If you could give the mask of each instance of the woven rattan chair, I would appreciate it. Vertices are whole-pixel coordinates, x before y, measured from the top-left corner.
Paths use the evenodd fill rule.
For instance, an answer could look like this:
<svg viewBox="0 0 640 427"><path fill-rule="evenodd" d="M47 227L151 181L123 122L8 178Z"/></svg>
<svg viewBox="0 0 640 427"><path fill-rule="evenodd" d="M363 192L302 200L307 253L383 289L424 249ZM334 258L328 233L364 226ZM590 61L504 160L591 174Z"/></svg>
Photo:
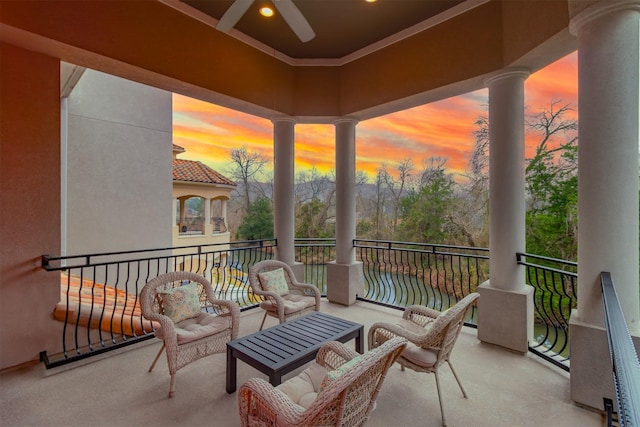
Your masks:
<svg viewBox="0 0 640 427"><path fill-rule="evenodd" d="M226 352L226 342L237 338L240 312L236 302L214 298L213 286L204 277L190 272L178 271L160 275L147 283L141 292L140 299L142 313L145 318L154 322L156 336L164 342L148 371L151 372L162 352L165 348L169 371L171 376L169 397L173 397L175 389L175 375L178 370L192 362L209 355ZM187 287L194 290L191 297L197 292L194 311L190 317L175 322L167 313L178 319L174 314L179 309L169 313L167 295L175 295L175 290L183 290Z"/></svg>
<svg viewBox="0 0 640 427"><path fill-rule="evenodd" d="M334 341L325 344L319 351L314 362L299 375L276 387L260 378L252 378L239 388L238 397L241 426L360 426L366 422L375 406L375 400L384 381L388 369L406 346L407 341L399 337L388 341L375 349L361 355L344 344Z"/></svg>
<svg viewBox="0 0 640 427"><path fill-rule="evenodd" d="M403 318L396 324L381 322L374 323L369 330L368 339L370 349L381 345L391 338L401 336L410 341L406 348L397 360L404 371L405 366L415 371L435 374L443 427L446 423L438 375L438 369L443 363L447 362L465 398L467 395L451 363L450 356L463 325L466 312L478 297L479 293L472 293L465 297L452 307L442 312L437 311L423 306L415 305L407 307L403 314Z"/></svg>
<svg viewBox="0 0 640 427"><path fill-rule="evenodd" d="M260 328L262 331L267 315L279 319L279 323L283 323L292 318L314 311L320 311L320 307L321 295L319 289L313 285L298 282L290 266L283 262L275 260L264 260L253 265L249 270L249 282L254 294L265 298L259 305L265 312ZM262 279L264 274L282 268L287 290L279 293L275 291L267 289Z"/></svg>

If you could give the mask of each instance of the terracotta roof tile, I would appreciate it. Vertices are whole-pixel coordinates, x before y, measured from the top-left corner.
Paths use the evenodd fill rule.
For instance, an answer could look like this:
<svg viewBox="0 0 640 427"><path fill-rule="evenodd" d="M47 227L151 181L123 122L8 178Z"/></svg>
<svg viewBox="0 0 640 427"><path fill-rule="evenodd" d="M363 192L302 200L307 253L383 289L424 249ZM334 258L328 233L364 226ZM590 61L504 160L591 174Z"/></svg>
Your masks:
<svg viewBox="0 0 640 427"><path fill-rule="evenodd" d="M216 171L205 165L199 161L195 161L179 159L173 159L173 180L178 181L183 181L205 183L228 185L236 186L235 182L232 181Z"/></svg>

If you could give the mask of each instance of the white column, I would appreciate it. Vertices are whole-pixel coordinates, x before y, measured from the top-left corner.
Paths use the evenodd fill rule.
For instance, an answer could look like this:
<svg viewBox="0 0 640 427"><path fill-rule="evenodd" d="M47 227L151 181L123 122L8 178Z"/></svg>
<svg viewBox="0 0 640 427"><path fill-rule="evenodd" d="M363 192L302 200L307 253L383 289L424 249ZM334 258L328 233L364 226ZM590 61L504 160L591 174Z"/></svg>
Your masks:
<svg viewBox="0 0 640 427"><path fill-rule="evenodd" d="M221 217L223 218L223 222L224 230L228 232L227 212L227 203L228 203L227 199L222 199L221 202Z"/></svg>
<svg viewBox="0 0 640 427"><path fill-rule="evenodd" d="M336 263L341 264L350 264L355 262L355 251L353 247L353 241L356 236L356 226L355 222L356 216L355 185L356 143L355 138L357 121L350 119L343 119L335 123L336 147L335 152L336 174Z"/></svg>
<svg viewBox="0 0 640 427"><path fill-rule="evenodd" d="M211 209L212 199L208 198L203 198L204 208L204 219L203 230L202 230L205 235L211 235L213 232L213 225L211 219Z"/></svg>
<svg viewBox="0 0 640 427"><path fill-rule="evenodd" d="M578 38L579 140L578 216L578 307L572 314L570 324L571 366L571 398L580 404L603 409L602 397L615 398L607 339L603 329L604 325L600 273L605 270L611 273L628 328L635 337L636 347L640 349L640 310L639 293L638 146L640 139L640 0L627 1L571 2L571 32Z"/></svg>
<svg viewBox="0 0 640 427"><path fill-rule="evenodd" d="M187 201L183 198L179 200L179 219L180 217L179 226L179 230L182 231L182 229L181 228L185 221L185 214L186 216L185 207L185 201Z"/></svg>
<svg viewBox="0 0 640 427"><path fill-rule="evenodd" d="M524 82L529 75L529 70L511 69L490 78L486 82L489 89L489 113L490 163L489 167L490 203L490 279L492 288L508 290L522 290L525 286L525 269L516 263L516 252L525 252L526 244L525 219L525 163L524 140Z"/></svg>
<svg viewBox="0 0 640 427"><path fill-rule="evenodd" d="M274 128L274 231L277 242L277 259L293 266L295 259L294 247L295 225L294 175L295 171L294 158L294 134L295 120L291 118L281 118L272 120Z"/></svg>
<svg viewBox="0 0 640 427"><path fill-rule="evenodd" d="M638 159L639 127L640 1L630 2L604 2L584 11L572 20L572 31L578 36L579 86L579 189L578 282L579 293L577 316L581 321L600 326L604 325L599 275L601 271L610 271L630 330L640 331L638 320L640 312L638 279L639 275L638 240Z"/></svg>
<svg viewBox="0 0 640 427"><path fill-rule="evenodd" d="M529 75L529 70L518 68L510 68L488 78L486 82L489 89L489 114L490 164L489 168L490 200L490 279L479 287L481 297L479 301L478 335L481 340L524 353L528 352L528 345L533 333L533 315L532 288L525 285L525 268L516 263L516 252L525 252L526 245L525 228L525 165L524 142L524 82Z"/></svg>
<svg viewBox="0 0 640 427"><path fill-rule="evenodd" d="M336 137L336 263L330 263L327 268L327 296L330 301L345 305L349 305L354 303L358 294L362 294L363 285L362 264L356 261L353 241L356 237L355 171L356 159L356 130L357 120L349 118L343 118L335 122Z"/></svg>

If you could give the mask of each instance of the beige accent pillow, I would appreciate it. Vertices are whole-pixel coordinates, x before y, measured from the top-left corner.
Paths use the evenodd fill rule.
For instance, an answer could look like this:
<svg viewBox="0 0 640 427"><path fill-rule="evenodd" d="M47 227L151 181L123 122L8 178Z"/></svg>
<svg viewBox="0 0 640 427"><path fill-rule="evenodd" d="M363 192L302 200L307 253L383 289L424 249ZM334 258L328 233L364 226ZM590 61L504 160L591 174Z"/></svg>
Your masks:
<svg viewBox="0 0 640 427"><path fill-rule="evenodd" d="M266 272L263 272L258 274L259 281L264 291L269 291L274 292L281 296L285 296L289 293L289 289L284 275L284 270L281 268L280 268Z"/></svg>
<svg viewBox="0 0 640 427"><path fill-rule="evenodd" d="M175 324L186 319L197 317L201 312L201 307L198 294L198 284L192 281L191 283L166 291L159 293L164 311L164 314L172 319Z"/></svg>

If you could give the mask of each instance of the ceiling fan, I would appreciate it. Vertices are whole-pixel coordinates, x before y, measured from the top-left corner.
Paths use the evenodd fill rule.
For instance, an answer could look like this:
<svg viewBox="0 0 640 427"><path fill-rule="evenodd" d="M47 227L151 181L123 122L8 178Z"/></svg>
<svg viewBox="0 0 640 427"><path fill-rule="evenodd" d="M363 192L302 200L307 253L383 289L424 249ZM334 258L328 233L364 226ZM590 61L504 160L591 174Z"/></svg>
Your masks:
<svg viewBox="0 0 640 427"><path fill-rule="evenodd" d="M305 18L300 11L295 5L292 0L271 0L283 18L302 42L307 42L315 37L315 33ZM225 32L229 31L240 19L252 4L255 0L235 0L227 10L216 25L216 29Z"/></svg>

